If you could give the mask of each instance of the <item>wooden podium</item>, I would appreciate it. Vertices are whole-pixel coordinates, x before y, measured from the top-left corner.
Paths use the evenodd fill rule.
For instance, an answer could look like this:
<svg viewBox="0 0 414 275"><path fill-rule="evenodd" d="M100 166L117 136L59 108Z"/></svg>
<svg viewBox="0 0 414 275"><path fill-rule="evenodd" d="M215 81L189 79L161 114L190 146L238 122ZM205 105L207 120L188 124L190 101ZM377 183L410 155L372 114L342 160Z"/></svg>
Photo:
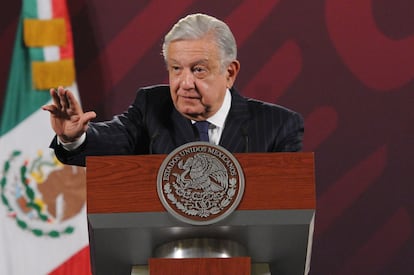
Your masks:
<svg viewBox="0 0 414 275"><path fill-rule="evenodd" d="M315 191L314 154L310 152L300 153L238 153L234 155L242 167L245 179L245 189L243 197L237 209L230 215L217 223L205 226L192 225L181 222L167 212L158 198L156 182L159 168L167 155L121 156L87 157L87 213L89 225L92 268L95 275L105 274L130 275L132 265L149 265L151 275L151 265L164 263L173 264L169 259L153 259L153 253L155 248L171 241L192 238L214 238L234 241L246 247L249 260L253 263L269 263L271 274L282 275L306 274L309 268L315 210ZM191 259L184 262L195 263Z"/></svg>

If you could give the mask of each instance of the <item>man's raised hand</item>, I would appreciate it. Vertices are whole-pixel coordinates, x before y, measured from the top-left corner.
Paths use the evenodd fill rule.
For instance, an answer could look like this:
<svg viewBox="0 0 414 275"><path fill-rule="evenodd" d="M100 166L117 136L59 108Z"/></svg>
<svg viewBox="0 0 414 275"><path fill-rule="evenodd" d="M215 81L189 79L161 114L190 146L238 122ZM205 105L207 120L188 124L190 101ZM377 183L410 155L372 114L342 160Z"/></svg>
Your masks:
<svg viewBox="0 0 414 275"><path fill-rule="evenodd" d="M84 133L85 133L88 127L88 122L96 117L96 113L92 111L84 113L78 101L74 96L72 92L60 86L56 89L54 88L50 89L50 94L53 100L52 104L42 106L42 109L50 113L51 126L62 142L72 142L77 140Z"/></svg>

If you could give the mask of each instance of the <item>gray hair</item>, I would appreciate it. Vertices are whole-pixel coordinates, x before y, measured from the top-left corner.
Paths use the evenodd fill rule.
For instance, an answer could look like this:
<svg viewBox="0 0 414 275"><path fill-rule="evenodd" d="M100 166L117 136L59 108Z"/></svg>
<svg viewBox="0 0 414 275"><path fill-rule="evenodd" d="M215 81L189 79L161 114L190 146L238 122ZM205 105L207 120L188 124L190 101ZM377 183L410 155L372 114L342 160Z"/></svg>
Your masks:
<svg viewBox="0 0 414 275"><path fill-rule="evenodd" d="M237 47L235 39L228 25L216 18L205 14L198 13L189 15L179 20L165 36L162 48L162 52L165 62L167 62L168 54L168 47L171 42L179 40L193 40L200 39L208 35L212 35L219 49L222 67L224 68L237 58Z"/></svg>

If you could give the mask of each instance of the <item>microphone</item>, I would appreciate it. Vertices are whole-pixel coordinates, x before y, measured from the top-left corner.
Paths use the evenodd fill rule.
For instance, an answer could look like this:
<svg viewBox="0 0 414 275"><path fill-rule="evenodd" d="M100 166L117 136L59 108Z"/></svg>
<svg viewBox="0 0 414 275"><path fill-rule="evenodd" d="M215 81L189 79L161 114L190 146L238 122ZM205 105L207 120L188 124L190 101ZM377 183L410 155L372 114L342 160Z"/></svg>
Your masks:
<svg viewBox="0 0 414 275"><path fill-rule="evenodd" d="M242 136L244 137L245 143L245 153L248 153L249 151L249 141L248 130L248 126L244 126L241 128Z"/></svg>
<svg viewBox="0 0 414 275"><path fill-rule="evenodd" d="M151 136L149 144L149 154L153 154L153 145L155 140L159 135L158 129L156 132L155 130L155 133Z"/></svg>

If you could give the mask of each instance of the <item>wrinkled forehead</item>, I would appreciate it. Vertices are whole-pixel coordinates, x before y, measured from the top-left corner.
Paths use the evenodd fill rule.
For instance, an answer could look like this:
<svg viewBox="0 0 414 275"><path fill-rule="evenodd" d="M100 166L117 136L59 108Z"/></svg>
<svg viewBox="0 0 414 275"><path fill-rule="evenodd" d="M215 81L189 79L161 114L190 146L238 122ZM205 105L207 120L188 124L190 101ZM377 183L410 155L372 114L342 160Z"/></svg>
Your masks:
<svg viewBox="0 0 414 275"><path fill-rule="evenodd" d="M171 42L167 49L168 53L166 62L177 61L184 61L184 60L193 62L197 60L208 62L213 60L216 61L220 60L220 53L217 44L206 38L201 39L185 40L178 40Z"/></svg>

